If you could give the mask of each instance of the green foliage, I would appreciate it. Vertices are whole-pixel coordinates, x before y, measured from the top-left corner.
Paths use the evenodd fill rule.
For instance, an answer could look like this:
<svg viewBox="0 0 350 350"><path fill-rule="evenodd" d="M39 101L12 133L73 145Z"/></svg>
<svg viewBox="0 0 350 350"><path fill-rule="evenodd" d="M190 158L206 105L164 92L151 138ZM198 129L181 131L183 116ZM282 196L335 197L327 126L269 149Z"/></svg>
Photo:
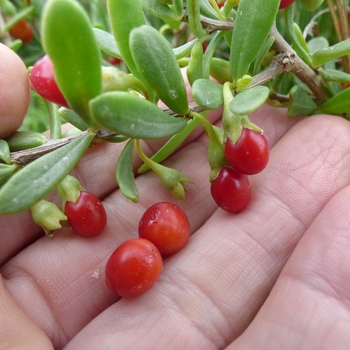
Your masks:
<svg viewBox="0 0 350 350"><path fill-rule="evenodd" d="M160 163L179 148L199 124L209 137L208 160L210 167L209 182L213 179L226 162L223 145L227 137L236 142L245 126L260 131L260 127L249 121L249 114L267 102L286 107L290 117L323 113L333 113L346 117L350 116L350 89L343 89L350 80L350 39L345 37L341 22L331 23L347 11L348 2L328 10L329 3L322 0L302 0L283 10L279 10L279 0L253 0L227 1L220 10L214 0L32 0L30 7L23 0L1 0L4 25L1 29L0 40L17 52L28 68L46 53L53 62L55 80L72 109L60 108L46 103L32 90L29 110L19 131L7 140L0 140L0 212L6 214L19 212L31 208L40 223L40 203L45 207L52 207L41 200L51 191L58 188L88 147L101 142L125 142L124 148L116 163L116 181L123 195L134 202L139 200L132 165L133 155L136 151L144 162L138 173L152 170L164 185L178 198L185 198L185 183L193 183L187 176ZM9 31L19 19L25 19L33 29L34 37L28 44L10 35ZM140 139L151 140L168 138L162 147L150 159L142 152ZM205 117L206 111L223 109L222 129L213 126ZM60 122L67 122L74 127L70 133L78 133L62 146ZM24 164L14 163L16 150L31 151L38 157L25 159ZM185 67L194 102L190 105L181 67ZM49 129L52 148L41 155L42 146L48 139L39 133ZM170 109L164 110L158 106L160 100Z"/></svg>
<svg viewBox="0 0 350 350"><path fill-rule="evenodd" d="M46 5L42 17L43 46L50 57L53 63L57 83L71 108L82 118L86 125L96 128L91 119L89 108L89 100L100 94L102 90L101 55L88 16L77 2L66 0L51 0Z"/></svg>
<svg viewBox="0 0 350 350"><path fill-rule="evenodd" d="M80 159L82 155L89 145L93 137L93 133L88 133L77 138L70 143L60 148L37 159L16 173L4 184L0 190L0 213L5 214L14 214L28 209L51 192L64 178L72 169Z"/></svg>

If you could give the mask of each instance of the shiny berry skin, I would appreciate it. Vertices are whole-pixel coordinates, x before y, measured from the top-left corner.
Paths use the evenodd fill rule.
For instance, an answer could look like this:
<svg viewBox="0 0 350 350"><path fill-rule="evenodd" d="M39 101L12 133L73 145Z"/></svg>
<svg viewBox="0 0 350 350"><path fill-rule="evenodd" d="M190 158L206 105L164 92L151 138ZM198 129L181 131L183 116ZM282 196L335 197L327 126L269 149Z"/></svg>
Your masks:
<svg viewBox="0 0 350 350"><path fill-rule="evenodd" d="M254 130L246 128L243 128L242 133L236 143L233 143L229 137L225 143L225 153L227 160L236 171L249 175L255 174L261 172L267 165L269 158L269 148L268 143L264 135Z"/></svg>
<svg viewBox="0 0 350 350"><path fill-rule="evenodd" d="M105 270L105 275L106 285L118 295L127 298L135 297L140 295L151 289L159 277L163 267L163 261L160 253L153 243L143 238L136 238L124 242L112 253L107 262Z"/></svg>
<svg viewBox="0 0 350 350"><path fill-rule="evenodd" d="M110 56L111 57L107 57L106 59L110 64L115 65L119 65L122 61L122 60L116 57Z"/></svg>
<svg viewBox="0 0 350 350"><path fill-rule="evenodd" d="M185 247L188 242L190 234L190 224L187 216L183 210L175 204L168 202L161 202L153 205L146 210L140 220L138 229L139 237L147 239L155 245L163 256L168 256L178 252L184 247Z"/></svg>
<svg viewBox="0 0 350 350"><path fill-rule="evenodd" d="M239 173L231 168L224 166L220 171L216 178L212 181L210 191L211 189L211 194L214 200L219 207L224 210L231 213L238 213L244 209L248 203L250 198L250 184L247 175Z"/></svg>
<svg viewBox="0 0 350 350"><path fill-rule="evenodd" d="M296 1L294 0L281 0L280 4L279 9L283 9L289 6Z"/></svg>
<svg viewBox="0 0 350 350"><path fill-rule="evenodd" d="M225 2L226 1L220 1L222 0L218 1L219 0L215 1L218 3L218 7L221 8L224 6Z"/></svg>
<svg viewBox="0 0 350 350"><path fill-rule="evenodd" d="M89 237L95 236L101 233L104 229L106 225L107 221L107 215L104 207L100 200L96 196L89 192L85 191L81 191L78 199L75 204L71 202L67 201L65 205L65 213L68 219L69 224L76 233L82 236Z"/></svg>
<svg viewBox="0 0 350 350"><path fill-rule="evenodd" d="M25 19L20 19L9 31L10 33L14 38L22 40L23 43L28 43L32 40L34 35L32 29L30 25Z"/></svg>
<svg viewBox="0 0 350 350"><path fill-rule="evenodd" d="M45 55L35 63L32 69L30 76L30 81L33 88L40 96L49 101L57 104L64 107L69 108L68 104L66 100L62 94L55 80L54 75L53 65L48 55Z"/></svg>

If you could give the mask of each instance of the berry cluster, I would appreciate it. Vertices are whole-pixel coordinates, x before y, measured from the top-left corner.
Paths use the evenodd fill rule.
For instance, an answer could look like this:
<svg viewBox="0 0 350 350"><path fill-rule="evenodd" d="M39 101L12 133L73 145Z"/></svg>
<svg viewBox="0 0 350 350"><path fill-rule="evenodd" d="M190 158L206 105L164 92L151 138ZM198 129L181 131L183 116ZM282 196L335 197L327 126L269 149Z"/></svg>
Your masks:
<svg viewBox="0 0 350 350"><path fill-rule="evenodd" d="M211 195L220 208L231 213L237 213L244 209L249 202L250 194L250 183L247 175L252 175L261 172L267 165L269 158L269 149L267 141L263 134L252 129L247 128L243 128L242 133L237 142L233 143L231 139L227 138L225 145L225 155L228 162L231 167L227 166L223 166L218 174L211 183Z"/></svg>
<svg viewBox="0 0 350 350"><path fill-rule="evenodd" d="M105 271L106 285L118 295L122 297L130 298L143 294L152 287L159 277L163 267L163 257L175 254L183 248L187 244L190 234L190 226L189 221L184 211L176 205L169 202L161 202L153 205L147 209L141 218L138 228L139 238L130 239L121 244L112 254L108 260Z"/></svg>

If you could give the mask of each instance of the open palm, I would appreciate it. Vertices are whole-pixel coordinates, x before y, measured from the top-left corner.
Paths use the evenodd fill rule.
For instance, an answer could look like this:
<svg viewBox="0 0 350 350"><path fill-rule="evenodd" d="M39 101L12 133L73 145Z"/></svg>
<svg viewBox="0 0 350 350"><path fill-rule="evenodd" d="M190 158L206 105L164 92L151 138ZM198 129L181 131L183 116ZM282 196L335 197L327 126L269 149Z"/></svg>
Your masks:
<svg viewBox="0 0 350 350"><path fill-rule="evenodd" d="M2 281L0 285L0 349L22 348L31 349L224 349L349 349L350 343L350 237L348 207L350 199L350 123L338 117L318 116L295 120L288 119L283 111L264 105L250 118L264 129L271 149L270 163L262 173L250 177L252 185L252 198L246 209L238 215L229 214L216 207L209 190L206 135L199 129L189 142L165 162L193 179L196 185L189 185L185 201L179 202L165 190L152 172L136 177L141 203L134 204L123 197L116 187L114 176L115 164L123 145L103 144L90 149L73 172L87 190L102 198L108 215L108 223L103 235L89 239L78 236L68 229L57 231L53 239L45 236L26 213L14 216L0 216L0 258ZM162 275L153 288L142 296L132 299L120 299L105 286L104 267L110 254L121 242L137 236L137 222L147 207L158 201L171 201L181 206L190 218L192 236L184 250L165 260ZM143 144L145 151L153 152L157 144ZM210 114L211 121L220 120L220 111ZM135 169L141 162L135 155ZM49 200L57 201L53 193Z"/></svg>

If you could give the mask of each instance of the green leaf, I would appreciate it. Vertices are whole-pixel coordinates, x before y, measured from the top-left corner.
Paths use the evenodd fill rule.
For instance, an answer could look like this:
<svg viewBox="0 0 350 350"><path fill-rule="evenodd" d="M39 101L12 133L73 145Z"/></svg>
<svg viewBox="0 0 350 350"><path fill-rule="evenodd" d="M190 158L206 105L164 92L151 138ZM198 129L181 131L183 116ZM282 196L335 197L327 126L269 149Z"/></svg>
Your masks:
<svg viewBox="0 0 350 350"><path fill-rule="evenodd" d="M90 117L88 104L90 99L98 95L102 92L101 70L101 54L92 29L89 18L83 8L78 2L70 0L49 0L45 6L42 19L42 29L43 45L45 50L50 57L53 63L56 81L71 108L82 118L85 124L92 128L95 128Z"/></svg>
<svg viewBox="0 0 350 350"><path fill-rule="evenodd" d="M324 113L334 114L338 114L349 113L350 109L350 89L346 89L341 92L324 103L323 104L319 106L319 110Z"/></svg>
<svg viewBox="0 0 350 350"><path fill-rule="evenodd" d="M139 201L139 196L135 181L133 170L132 160L133 158L134 140L132 139L128 141L128 142L121 153L118 159L116 170L116 181L123 195L127 198L131 200L136 203Z"/></svg>
<svg viewBox="0 0 350 350"><path fill-rule="evenodd" d="M325 0L301 0L302 3L307 10L311 12L312 11L316 10L324 1Z"/></svg>
<svg viewBox="0 0 350 350"><path fill-rule="evenodd" d="M16 132L6 139L11 151L16 151L37 147L45 143L48 139L44 134L32 131L16 131Z"/></svg>
<svg viewBox="0 0 350 350"><path fill-rule="evenodd" d="M350 82L350 74L334 69L325 69L321 71L322 78L326 81L332 81L342 83Z"/></svg>
<svg viewBox="0 0 350 350"><path fill-rule="evenodd" d="M223 96L222 85L219 84L208 79L199 79L194 82L192 89L192 94L194 99L196 103L202 107L210 110L214 110L218 108L223 105L224 101L223 100Z"/></svg>
<svg viewBox="0 0 350 350"><path fill-rule="evenodd" d="M232 100L230 104L230 108L231 112L237 115L248 115L262 105L267 99L269 95L270 91L267 87L263 86L258 86L250 88L240 93Z"/></svg>
<svg viewBox="0 0 350 350"><path fill-rule="evenodd" d="M58 113L63 119L77 128L82 131L85 131L87 128L86 124L81 120L81 119L73 110L65 108L66 107L61 107L58 109Z"/></svg>
<svg viewBox="0 0 350 350"><path fill-rule="evenodd" d="M166 4L161 3L156 0L141 0L142 6L143 9L154 16L160 18L164 20L181 20L183 16L181 12L181 16L176 15L174 11Z"/></svg>
<svg viewBox="0 0 350 350"><path fill-rule="evenodd" d="M134 61L145 80L151 88L155 91L157 95L172 111L181 115L187 114L189 110L186 87L180 69L173 52L170 43L154 28L148 25L144 25L133 30L130 35L130 47Z"/></svg>
<svg viewBox="0 0 350 350"><path fill-rule="evenodd" d="M64 146L37 159L13 175L4 185L0 191L0 213L5 214L15 214L26 210L49 194L64 178L72 169L80 159L82 155L89 145L94 136L94 133L87 133Z"/></svg>
<svg viewBox="0 0 350 350"><path fill-rule="evenodd" d="M182 19L183 17L183 10L184 0L172 0L173 8L175 15L176 13L177 18Z"/></svg>
<svg viewBox="0 0 350 350"><path fill-rule="evenodd" d="M307 42L308 48L310 53L312 54L318 51L329 47L329 43L327 39L323 37L315 37L317 38L313 38Z"/></svg>
<svg viewBox="0 0 350 350"><path fill-rule="evenodd" d="M205 32L202 26L200 19L200 0L186 0L186 9L188 17L189 23L189 24L191 31L195 37L200 38L204 36Z"/></svg>
<svg viewBox="0 0 350 350"><path fill-rule="evenodd" d="M338 58L346 55L350 55L350 38L336 44L320 50L313 53L312 56L312 63L313 67L317 67L329 61L334 60Z"/></svg>
<svg viewBox="0 0 350 350"><path fill-rule="evenodd" d="M209 43L208 47L205 51L203 59L203 77L209 79L210 75L210 71L211 61L214 55L217 48L223 37L225 32L223 31L217 31L213 36Z"/></svg>
<svg viewBox="0 0 350 350"><path fill-rule="evenodd" d="M261 47L263 46L275 20L279 8L280 0L240 0L237 10L236 18L232 36L230 56L230 66L233 79L236 81L247 73L251 64L257 55Z"/></svg>
<svg viewBox="0 0 350 350"><path fill-rule="evenodd" d="M129 42L130 38L130 34L133 29L145 24L146 22L142 8L141 0L107 0L107 5L111 26L112 32L123 59L123 60L133 75L139 78L141 77L140 73L137 68L131 53Z"/></svg>
<svg viewBox="0 0 350 350"><path fill-rule="evenodd" d="M200 6L200 13L205 16L214 19L219 19L219 17L217 13L214 9L210 4L208 0L199 0Z"/></svg>
<svg viewBox="0 0 350 350"><path fill-rule="evenodd" d="M97 123L108 130L113 131L132 138L149 139L157 139L172 135L182 130L186 125L186 118L178 118L172 117L152 103L132 93L120 91L114 91L105 93L97 97L90 103L92 114Z"/></svg>
<svg viewBox="0 0 350 350"><path fill-rule="evenodd" d="M273 44L275 40L276 39L272 36L268 36L268 37L265 42L260 49L254 62L253 75L255 75L259 73L260 69L260 67L266 59L272 52L270 52L271 47Z"/></svg>
<svg viewBox="0 0 350 350"><path fill-rule="evenodd" d="M11 164L6 164L0 163L0 187L17 171L18 171L20 167L19 165L15 163Z"/></svg>
<svg viewBox="0 0 350 350"><path fill-rule="evenodd" d="M231 79L230 66L229 61L219 58L213 57L210 62L210 76L211 76L221 84L223 84L228 81L231 81L232 77Z"/></svg>
<svg viewBox="0 0 350 350"><path fill-rule="evenodd" d="M103 30L97 28L93 28L94 33L97 41L97 43L100 49L109 55L115 57L122 58L120 51L116 43L115 39L113 35Z"/></svg>
<svg viewBox="0 0 350 350"><path fill-rule="evenodd" d="M293 6L290 6L284 9L284 15L286 27L287 34L288 34L292 42L292 46L300 57L309 65L311 65L311 58L306 48L305 50L304 42L300 42L299 38L300 39L295 31L295 28L293 18Z"/></svg>
<svg viewBox="0 0 350 350"><path fill-rule="evenodd" d="M291 89L289 93L290 97L290 104L288 109L288 113L287 113L289 117L296 117L301 116L312 115L317 109L317 105L305 90L301 87L296 85Z"/></svg>
<svg viewBox="0 0 350 350"><path fill-rule="evenodd" d="M197 40L195 39L175 48L173 48L173 52L177 60L178 59L182 58L190 54L191 51L194 44Z"/></svg>
<svg viewBox="0 0 350 350"><path fill-rule="evenodd" d="M0 161L5 163L7 164L11 164L12 162L10 154L10 149L8 144L5 140L1 140L0 138Z"/></svg>
<svg viewBox="0 0 350 350"><path fill-rule="evenodd" d="M203 77L203 48L201 42L197 39L196 42L193 47L191 51L190 59L186 70L187 77L190 84L192 86L195 80L204 78Z"/></svg>

